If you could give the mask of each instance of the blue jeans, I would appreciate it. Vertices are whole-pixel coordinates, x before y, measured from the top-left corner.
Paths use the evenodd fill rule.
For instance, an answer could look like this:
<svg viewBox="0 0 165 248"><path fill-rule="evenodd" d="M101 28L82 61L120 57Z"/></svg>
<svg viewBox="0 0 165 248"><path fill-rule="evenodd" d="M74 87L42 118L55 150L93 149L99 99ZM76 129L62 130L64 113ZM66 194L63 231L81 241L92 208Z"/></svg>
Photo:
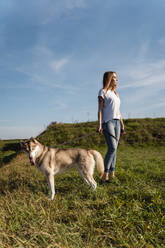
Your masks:
<svg viewBox="0 0 165 248"><path fill-rule="evenodd" d="M120 136L121 127L120 120L116 119L114 119L102 124L102 129L103 127L103 133L108 146L108 150L105 156L104 163L104 172L107 173L110 171L114 171L115 170L116 158L117 149L118 143ZM115 136L116 138L116 139L113 137L111 135Z"/></svg>

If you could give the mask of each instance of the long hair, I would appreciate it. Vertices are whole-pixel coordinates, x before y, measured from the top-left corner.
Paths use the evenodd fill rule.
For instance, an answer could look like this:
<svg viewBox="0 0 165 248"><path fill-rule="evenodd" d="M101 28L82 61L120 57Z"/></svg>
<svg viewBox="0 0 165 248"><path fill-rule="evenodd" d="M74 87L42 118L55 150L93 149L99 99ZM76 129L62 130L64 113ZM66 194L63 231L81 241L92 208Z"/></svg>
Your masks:
<svg viewBox="0 0 165 248"><path fill-rule="evenodd" d="M110 71L108 71L104 73L103 78L103 89L107 91L111 86L111 84L113 81L113 74L117 72Z"/></svg>

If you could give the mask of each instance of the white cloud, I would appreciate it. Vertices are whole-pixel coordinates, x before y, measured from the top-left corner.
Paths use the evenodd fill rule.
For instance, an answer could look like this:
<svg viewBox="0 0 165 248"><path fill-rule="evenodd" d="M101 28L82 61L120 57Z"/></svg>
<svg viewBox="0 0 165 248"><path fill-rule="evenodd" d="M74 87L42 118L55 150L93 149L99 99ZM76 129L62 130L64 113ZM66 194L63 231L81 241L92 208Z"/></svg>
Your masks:
<svg viewBox="0 0 165 248"><path fill-rule="evenodd" d="M22 83L23 84L16 84L16 83L9 86L3 86L6 88L31 88L40 89L45 87L52 88L56 88L64 90L66 90L68 94L74 94L77 90L79 87L67 82L67 84L62 83L60 79L61 78L61 74L60 73L64 66L71 62L67 57L62 58L58 60L54 59L55 55L53 53L47 46L42 45L38 44L40 45L34 47L31 52L32 54L32 62L30 63L26 63L26 59L23 64L19 65L16 65L15 70L14 68L14 64L12 70L14 70L26 76Z"/></svg>
<svg viewBox="0 0 165 248"><path fill-rule="evenodd" d="M120 95L122 98L122 111L123 109L127 118L140 116L139 117L151 116L155 117L162 116L164 111L163 108L165 106L165 102L162 98L162 95L165 90L165 60L160 60L150 61L140 60L121 68L123 69L119 72L123 80L121 83L119 80L119 89L121 89ZM129 81L124 82L124 78ZM132 113L129 116L128 113Z"/></svg>
<svg viewBox="0 0 165 248"><path fill-rule="evenodd" d="M152 109L153 108L158 108L165 107L165 101L164 100L160 100L160 102L158 103L153 104L148 107Z"/></svg>
<svg viewBox="0 0 165 248"><path fill-rule="evenodd" d="M16 68L17 71L22 73L28 76L29 78L22 83L22 85L16 85L8 87L5 86L5 88L31 88L36 89L44 87L55 88L61 89L63 90L67 90L68 93L73 94L78 88L73 86L69 84L65 85L59 82L60 83L55 82L57 81L49 75L49 69L47 68L46 67L43 74L42 72L42 65L38 66L38 71L34 71L33 65L31 68L26 68L26 66L21 66L23 67Z"/></svg>
<svg viewBox="0 0 165 248"><path fill-rule="evenodd" d="M120 87L121 88L133 88L146 87L150 86L160 88L165 88L165 72L164 74L165 68L165 60L160 60L154 62L140 61L128 66L121 70L121 75L122 73L124 77L128 76L129 78L129 82L127 83L122 83Z"/></svg>
<svg viewBox="0 0 165 248"><path fill-rule="evenodd" d="M141 45L138 53L138 56L140 59L145 58L150 48L150 41L149 40L145 40Z"/></svg>
<svg viewBox="0 0 165 248"><path fill-rule="evenodd" d="M57 104L56 102L56 109L66 109L68 107L67 104L66 104L62 102L58 102Z"/></svg>
<svg viewBox="0 0 165 248"><path fill-rule="evenodd" d="M69 64L69 60L67 58L63 58L59 60L55 60L50 63L51 68L57 72L61 70L63 66L64 67L68 62Z"/></svg>

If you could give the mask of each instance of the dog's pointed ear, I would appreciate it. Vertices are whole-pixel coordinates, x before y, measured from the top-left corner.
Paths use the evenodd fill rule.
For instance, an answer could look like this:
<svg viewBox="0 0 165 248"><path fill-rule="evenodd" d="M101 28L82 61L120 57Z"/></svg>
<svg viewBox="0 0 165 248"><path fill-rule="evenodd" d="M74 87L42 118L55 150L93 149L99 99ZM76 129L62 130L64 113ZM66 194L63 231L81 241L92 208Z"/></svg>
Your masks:
<svg viewBox="0 0 165 248"><path fill-rule="evenodd" d="M39 142L34 138L32 137L31 136L30 141L31 141L36 144Z"/></svg>
<svg viewBox="0 0 165 248"><path fill-rule="evenodd" d="M22 140L20 140L20 145L21 149L25 149L26 147L26 142Z"/></svg>

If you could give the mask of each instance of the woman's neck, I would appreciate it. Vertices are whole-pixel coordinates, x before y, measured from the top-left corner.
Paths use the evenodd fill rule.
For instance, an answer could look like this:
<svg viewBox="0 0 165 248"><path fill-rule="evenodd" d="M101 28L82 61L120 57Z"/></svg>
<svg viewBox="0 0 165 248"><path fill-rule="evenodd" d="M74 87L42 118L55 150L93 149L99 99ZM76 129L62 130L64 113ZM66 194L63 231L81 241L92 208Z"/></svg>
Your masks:
<svg viewBox="0 0 165 248"><path fill-rule="evenodd" d="M111 90L113 92L115 92L115 89L111 88L108 89Z"/></svg>
<svg viewBox="0 0 165 248"><path fill-rule="evenodd" d="M111 88L106 88L108 89L102 88L107 92L109 90L113 92L115 92L115 89Z"/></svg>

